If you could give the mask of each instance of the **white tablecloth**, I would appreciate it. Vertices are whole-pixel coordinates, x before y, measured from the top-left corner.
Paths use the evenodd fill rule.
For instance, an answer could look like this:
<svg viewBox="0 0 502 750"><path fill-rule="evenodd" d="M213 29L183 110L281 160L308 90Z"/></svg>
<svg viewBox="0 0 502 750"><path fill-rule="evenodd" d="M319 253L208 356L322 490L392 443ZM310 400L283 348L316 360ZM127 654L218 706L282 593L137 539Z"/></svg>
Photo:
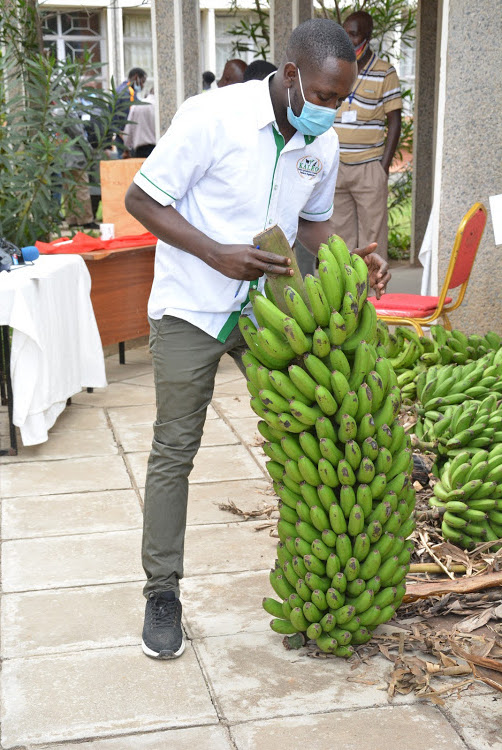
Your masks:
<svg viewBox="0 0 502 750"><path fill-rule="evenodd" d="M106 378L102 346L90 298L91 279L83 259L78 255L60 255L56 256L41 256L31 265L0 273L0 325L8 325L13 328L11 356L11 375L13 390L13 423L20 428L23 445L32 445L44 442L49 438L47 433L65 407L67 399L87 387L106 387Z"/></svg>

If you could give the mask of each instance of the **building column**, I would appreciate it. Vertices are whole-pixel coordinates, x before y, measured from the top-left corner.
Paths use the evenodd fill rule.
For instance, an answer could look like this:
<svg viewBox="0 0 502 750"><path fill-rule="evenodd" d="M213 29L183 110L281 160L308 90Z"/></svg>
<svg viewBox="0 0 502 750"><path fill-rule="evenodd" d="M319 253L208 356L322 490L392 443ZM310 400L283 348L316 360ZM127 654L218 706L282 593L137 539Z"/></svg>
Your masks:
<svg viewBox="0 0 502 750"><path fill-rule="evenodd" d="M201 19L201 37L203 41L203 50L202 71L210 71L215 72L216 66L216 45L215 22L215 13L214 9L207 9L202 12Z"/></svg>
<svg viewBox="0 0 502 750"><path fill-rule="evenodd" d="M108 47L107 62L108 64L106 70L109 83L113 77L115 87L118 87L124 79L124 72L122 32L122 9L119 5L117 0L111 0L110 4L107 10L106 15Z"/></svg>
<svg viewBox="0 0 502 750"><path fill-rule="evenodd" d="M271 59L278 67L285 56L287 42L293 29L301 23L313 17L313 0L270 0L270 7Z"/></svg>
<svg viewBox="0 0 502 750"><path fill-rule="evenodd" d="M438 97L434 181L433 245L437 250L432 269L440 289L445 275L457 229L462 218L475 201L483 202L488 211L488 220L475 262L464 302L451 316L452 325L466 332L483 334L492 328L502 334L502 265L499 260L500 250L495 245L492 222L489 207L489 196L500 192L502 181L502 152L499 114L502 110L502 69L500 65L498 44L487 42L487 28L490 41L502 38L502 17L499 0L479 0L474 4L469 0L443 0L439 88Z"/></svg>
<svg viewBox="0 0 502 750"><path fill-rule="evenodd" d="M163 0L152 0L152 26L154 53L154 67L155 89L158 104L159 134L162 135L168 127L175 113L185 99L200 92L201 88L200 37L200 17L199 0L172 0L168 3Z"/></svg>
<svg viewBox="0 0 502 750"><path fill-rule="evenodd" d="M412 220L411 239L411 262L417 257L423 240L432 207L435 116L436 92L436 67L438 32L438 0L419 0L417 9L416 48L413 151Z"/></svg>

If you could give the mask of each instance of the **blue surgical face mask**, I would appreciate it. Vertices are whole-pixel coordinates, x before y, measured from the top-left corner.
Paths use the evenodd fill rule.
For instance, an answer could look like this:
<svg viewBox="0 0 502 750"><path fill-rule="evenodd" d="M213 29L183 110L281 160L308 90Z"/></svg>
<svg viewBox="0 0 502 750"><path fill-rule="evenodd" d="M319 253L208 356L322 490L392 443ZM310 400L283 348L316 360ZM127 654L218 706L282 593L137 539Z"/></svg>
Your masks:
<svg viewBox="0 0 502 750"><path fill-rule="evenodd" d="M305 135L318 136L329 130L329 128L333 126L336 114L336 110L318 105L316 105L306 100L304 95L299 68L297 68L301 91L304 102L300 115L296 116L291 108L290 95L290 91L288 87L288 99L287 118L290 124L300 132Z"/></svg>
<svg viewBox="0 0 502 750"><path fill-rule="evenodd" d="M135 93L138 94L141 92L143 87L139 83L135 82L133 86Z"/></svg>

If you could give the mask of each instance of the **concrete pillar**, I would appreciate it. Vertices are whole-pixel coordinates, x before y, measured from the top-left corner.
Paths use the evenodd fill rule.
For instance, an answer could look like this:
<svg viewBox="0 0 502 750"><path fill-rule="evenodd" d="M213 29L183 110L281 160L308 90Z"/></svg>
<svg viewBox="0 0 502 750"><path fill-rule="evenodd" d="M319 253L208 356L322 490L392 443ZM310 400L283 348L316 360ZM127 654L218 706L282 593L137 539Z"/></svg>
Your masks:
<svg viewBox="0 0 502 750"><path fill-rule="evenodd" d="M200 41L200 17L199 0L152 0L152 25L154 52L155 84L156 97L158 102L159 134L164 133L178 108L185 99L200 92L201 86Z"/></svg>
<svg viewBox="0 0 502 750"><path fill-rule="evenodd" d="M438 25L438 0L419 0L417 10L414 118L413 169L412 203L411 262L417 257L421 246L432 206L436 86L436 64Z"/></svg>
<svg viewBox="0 0 502 750"><path fill-rule="evenodd" d="M443 0L440 72L436 140L434 197L434 241L437 245L437 258L433 267L440 287L443 280L460 220L474 202L481 201L488 210L488 220L463 304L451 317L453 326L466 332L483 334L491 328L502 334L502 265L500 261L500 248L496 249L489 207L489 195L501 193L502 177L502 149L499 114L502 110L502 71L498 44L492 41L502 39L502 17L499 0Z"/></svg>
<svg viewBox="0 0 502 750"><path fill-rule="evenodd" d="M122 40L122 9L119 5L117 0L111 0L106 14L108 47L108 64L106 70L110 83L113 76L115 87L119 86L124 79L123 45Z"/></svg>
<svg viewBox="0 0 502 750"><path fill-rule="evenodd" d="M293 29L301 23L313 17L313 0L271 0L270 5L271 59L275 64L279 66L284 58L288 39Z"/></svg>

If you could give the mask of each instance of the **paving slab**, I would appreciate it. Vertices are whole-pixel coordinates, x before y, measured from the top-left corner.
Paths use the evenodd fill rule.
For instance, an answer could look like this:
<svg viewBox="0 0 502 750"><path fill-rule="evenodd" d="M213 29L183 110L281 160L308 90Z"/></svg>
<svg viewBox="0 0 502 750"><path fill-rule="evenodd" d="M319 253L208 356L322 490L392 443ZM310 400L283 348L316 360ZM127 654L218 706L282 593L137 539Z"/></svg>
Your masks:
<svg viewBox="0 0 502 750"><path fill-rule="evenodd" d="M465 745L437 708L422 704L418 706L405 706L367 709L354 711L339 711L308 716L293 716L279 719L273 718L267 721L251 722L231 727L231 734L238 750L269 750L283 746L287 736L287 750L303 750L308 747L317 750L332 750L336 747L345 750L405 750L409 748L416 750L465 750Z"/></svg>
<svg viewBox="0 0 502 750"><path fill-rule="evenodd" d="M225 354L220 360L216 376L216 381L221 383L224 379L228 379L237 375L241 374L239 369L233 358L229 355Z"/></svg>
<svg viewBox="0 0 502 750"><path fill-rule="evenodd" d="M300 716L315 712L382 706L387 704L387 680L390 670L390 662L376 656L369 666L364 665L355 670L343 659L314 659L307 656L305 650L289 651L282 646L282 636L269 631L207 638L195 642L225 719L233 723L282 716ZM413 703L413 696L398 696L396 703Z"/></svg>
<svg viewBox="0 0 502 750"><path fill-rule="evenodd" d="M254 413L253 416L240 418L231 418L230 421L232 428L243 442L252 447L261 444L264 440L257 427L258 418Z"/></svg>
<svg viewBox="0 0 502 750"><path fill-rule="evenodd" d="M64 744L38 746L38 750L156 750L193 750L198 747L204 750L236 750L229 738L228 730L219 726L204 726L150 733L131 736L123 736L118 739L106 739L80 743L76 745L72 743Z"/></svg>
<svg viewBox="0 0 502 750"><path fill-rule="evenodd" d="M150 368L148 372L141 375L135 377L122 379L121 382L132 385L136 385L146 387L154 388L155 386L153 371L154 370Z"/></svg>
<svg viewBox="0 0 502 750"><path fill-rule="evenodd" d="M113 427L120 434L121 429L125 429L132 426L147 425L151 428L156 417L156 409L155 404L138 405L115 407L107 409L108 416Z"/></svg>
<svg viewBox="0 0 502 750"><path fill-rule="evenodd" d="M268 477L267 467L267 463L270 459L264 452L261 446L249 447L249 449L251 454L254 458L257 463L261 468Z"/></svg>
<svg viewBox="0 0 502 750"><path fill-rule="evenodd" d="M136 362L129 362L126 352L126 361L123 365L119 363L118 357L107 357L105 360L106 375L108 384L115 382L120 381L130 380L152 372L152 365L151 358Z"/></svg>
<svg viewBox="0 0 502 750"><path fill-rule="evenodd" d="M234 503L237 508L244 512L250 512L266 508L275 502L275 497L271 493L271 484L264 479L255 479L251 480L240 480L228 482L222 482L190 484L189 493L187 521L187 525L202 524L217 524L233 522L237 523L243 520L242 516L220 509L217 505Z"/></svg>
<svg viewBox="0 0 502 750"><path fill-rule="evenodd" d="M155 394L154 389L120 382L115 382L110 384L105 388L95 388L92 394L85 391L83 391L72 398L73 403L87 406L102 407L124 406L132 404L138 405L143 404L155 404Z"/></svg>
<svg viewBox="0 0 502 750"><path fill-rule="evenodd" d="M145 599L142 594L143 580L132 583L81 587L21 593L4 594L2 601L1 621L2 625L2 655L4 659L60 653L90 649L135 645L140 648L145 605Z"/></svg>
<svg viewBox="0 0 502 750"><path fill-rule="evenodd" d="M247 395L223 396L220 397L216 396L213 399L213 404L218 412L230 420L237 418L244 418L254 416L257 421L257 418L250 406L250 397L246 390Z"/></svg>
<svg viewBox="0 0 502 750"><path fill-rule="evenodd" d="M263 473L245 447L239 444L234 445L207 447L200 447L194 461L194 467L189 478L190 484L216 482L243 479L255 480L263 477ZM139 452L137 453L127 453L126 458L138 487L144 487L148 460L149 452Z"/></svg>
<svg viewBox="0 0 502 750"><path fill-rule="evenodd" d="M5 542L2 547L3 591L8 592L35 590L97 584L142 580L144 575L140 560L141 530L137 530L32 539L14 540Z"/></svg>
<svg viewBox="0 0 502 750"><path fill-rule="evenodd" d="M131 426L147 425L151 430L156 417L156 409L155 404L147 404L139 406L126 406L107 409L108 415L113 426L119 434ZM219 417L213 407L209 405L206 416L206 422Z"/></svg>
<svg viewBox="0 0 502 750"><path fill-rule="evenodd" d="M1 463L18 463L30 461L46 461L91 456L118 455L118 449L112 432L107 425L105 428L53 432L49 432L49 438L46 442L32 446L24 446L20 443L17 456L4 456L0 459Z"/></svg>
<svg viewBox="0 0 502 750"><path fill-rule="evenodd" d="M53 461L39 461L27 462L22 465L14 464L2 466L2 475L0 485L0 497L10 497L33 496L34 489L40 495L58 494L78 492L123 489L131 489L131 482L122 457L118 456L99 456L90 458L77 458Z"/></svg>
<svg viewBox="0 0 502 750"><path fill-rule="evenodd" d="M237 370L237 376L224 382L216 382L214 390L213 398L231 397L240 396L249 400L250 396L246 383L245 377Z"/></svg>
<svg viewBox="0 0 502 750"><path fill-rule="evenodd" d="M3 664L2 681L3 706L2 725L2 746L7 749L22 744L65 741L189 726L217 723L217 716L192 646L188 644L182 659L169 662L149 659L136 647L111 648L53 656L47 656L8 660Z"/></svg>
<svg viewBox="0 0 502 750"><path fill-rule="evenodd" d="M270 537L267 529L261 531L257 530L261 522L243 522L239 523L223 524L205 526L191 526L187 528L185 543L185 557L184 576L189 577L213 573L236 572L269 569L275 558L277 539Z"/></svg>
<svg viewBox="0 0 502 750"><path fill-rule="evenodd" d="M270 617L263 609L261 605L263 597L270 594L269 570L254 572L250 571L234 574L220 574L205 576L196 576L183 579L181 586L181 596L183 604L183 619L190 638L198 638L268 630Z"/></svg>
<svg viewBox="0 0 502 750"><path fill-rule="evenodd" d="M120 443L125 452L140 452L149 451L151 447L153 434L152 423L148 424L132 425L126 426L122 425L116 427L117 436ZM235 444L240 442L238 437L232 430L222 419L217 418L206 421L202 438L201 447L216 446Z"/></svg>
<svg viewBox="0 0 502 750"><path fill-rule="evenodd" d="M8 498L2 502L2 540L72 534L92 533L140 528L142 525L142 514L138 497L133 490L108 491L54 495Z"/></svg>
<svg viewBox="0 0 502 750"><path fill-rule="evenodd" d="M62 412L49 432L50 441L56 433L63 432L66 434L70 431L77 430L94 430L107 428L108 424L104 408L95 408L82 406L71 404Z"/></svg>
<svg viewBox="0 0 502 750"><path fill-rule="evenodd" d="M446 702L445 712L447 716L452 718L457 727L459 732L469 746L477 750L502 750L502 697L500 693L491 693L484 695L469 696L464 692L459 699L450 698Z"/></svg>

